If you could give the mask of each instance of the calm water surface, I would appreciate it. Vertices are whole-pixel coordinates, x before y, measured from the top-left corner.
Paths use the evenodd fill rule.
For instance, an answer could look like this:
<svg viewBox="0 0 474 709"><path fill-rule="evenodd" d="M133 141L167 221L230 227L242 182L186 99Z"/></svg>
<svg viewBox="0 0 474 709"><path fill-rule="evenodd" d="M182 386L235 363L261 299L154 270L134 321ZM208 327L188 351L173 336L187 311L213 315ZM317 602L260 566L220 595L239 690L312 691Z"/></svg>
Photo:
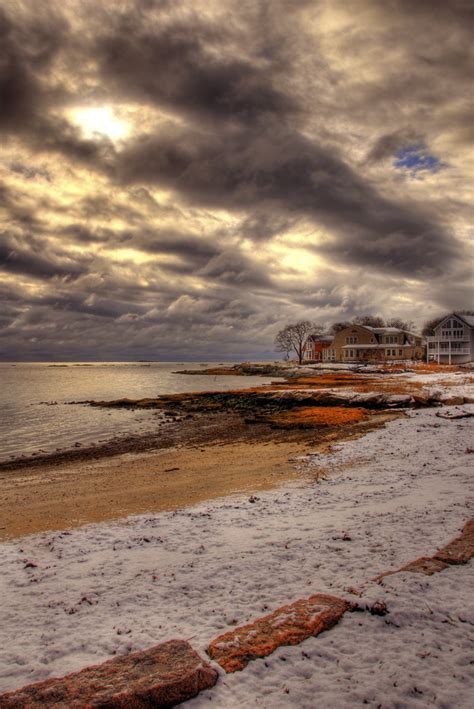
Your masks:
<svg viewBox="0 0 474 709"><path fill-rule="evenodd" d="M149 411L108 410L79 405L68 406L68 402L80 400L107 400L125 397L137 398L192 391L221 390L262 385L273 380L259 377L218 377L202 375L189 376L173 374L176 369L204 369L203 364L179 363L112 363L52 365L47 363L9 364L0 364L0 461L23 455L29 456L38 452L50 452L72 448L77 443L82 445L106 441L121 436L154 430L162 417L160 413Z"/></svg>

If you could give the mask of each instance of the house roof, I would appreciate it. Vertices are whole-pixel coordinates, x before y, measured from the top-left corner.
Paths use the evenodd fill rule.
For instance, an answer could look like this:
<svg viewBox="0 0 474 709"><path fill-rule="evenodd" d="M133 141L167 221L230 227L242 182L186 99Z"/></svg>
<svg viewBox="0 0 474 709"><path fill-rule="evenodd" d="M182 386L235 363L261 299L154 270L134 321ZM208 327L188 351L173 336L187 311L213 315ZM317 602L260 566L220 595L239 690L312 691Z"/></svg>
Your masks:
<svg viewBox="0 0 474 709"><path fill-rule="evenodd" d="M307 339L307 341L319 342L323 343L330 342L334 339L332 336L326 335L309 335Z"/></svg>
<svg viewBox="0 0 474 709"><path fill-rule="evenodd" d="M469 315L452 312L444 317L432 330L437 330L441 326L450 318L454 317L460 320L473 329L474 325L474 315Z"/></svg>
<svg viewBox="0 0 474 709"><path fill-rule="evenodd" d="M474 315L470 315L464 314L453 313L454 316L462 320L471 327L474 327Z"/></svg>
<svg viewBox="0 0 474 709"><path fill-rule="evenodd" d="M394 334L403 334L418 338L423 338L420 334L414 333L407 330L403 330L399 328L391 327L376 327L361 325L362 328L369 331L375 335L380 336Z"/></svg>
<svg viewBox="0 0 474 709"><path fill-rule="evenodd" d="M354 344L342 345L341 349L377 349L394 348L409 348L413 346L409 344L389 343L375 343L377 344L370 343L365 344Z"/></svg>
<svg viewBox="0 0 474 709"><path fill-rule="evenodd" d="M392 327L380 327L362 326L369 330L375 333L376 334L397 334L405 331L398 328Z"/></svg>

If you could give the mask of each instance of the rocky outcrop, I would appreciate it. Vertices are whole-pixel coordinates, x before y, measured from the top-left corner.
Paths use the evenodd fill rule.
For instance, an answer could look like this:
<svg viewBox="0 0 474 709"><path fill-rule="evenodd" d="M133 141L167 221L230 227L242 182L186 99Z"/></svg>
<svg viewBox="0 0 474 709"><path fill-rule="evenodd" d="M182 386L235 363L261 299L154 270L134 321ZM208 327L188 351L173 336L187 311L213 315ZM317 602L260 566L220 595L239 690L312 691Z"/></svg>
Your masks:
<svg viewBox="0 0 474 709"><path fill-rule="evenodd" d="M433 406L440 402L438 398L415 396L408 394L388 394L381 392L372 392L336 391L328 389L283 389L276 390L259 388L248 390L236 390L225 392L210 392L163 395L157 398L135 399L121 399L109 401L93 401L73 402L108 408L151 409L166 409L171 407L182 412L232 410L238 412L256 411L263 412L274 412L286 410L299 406L333 406L363 407L369 409L397 409L413 407Z"/></svg>
<svg viewBox="0 0 474 709"><path fill-rule="evenodd" d="M300 376L305 372L313 373L312 369L297 366L293 364L287 364L283 363L245 363L228 366L223 366L207 368L175 371L174 374L190 375L233 376L251 376L274 377L289 377Z"/></svg>
<svg viewBox="0 0 474 709"><path fill-rule="evenodd" d="M315 636L335 625L349 607L349 603L339 598L323 594L316 594L306 599L302 599L278 609L272 613L249 624L235 629L216 638L209 646L207 651L210 657L216 661L229 673L244 669L249 661L267 656L281 646L298 644L310 636Z"/></svg>
<svg viewBox="0 0 474 709"><path fill-rule="evenodd" d="M196 696L201 690L215 686L218 674L207 662L203 661L187 642L180 640L172 640L144 651L132 653L57 679L52 679L31 685L17 691L0 696L0 709L42 709L53 707L60 709L113 709L136 709L154 707L170 707Z"/></svg>

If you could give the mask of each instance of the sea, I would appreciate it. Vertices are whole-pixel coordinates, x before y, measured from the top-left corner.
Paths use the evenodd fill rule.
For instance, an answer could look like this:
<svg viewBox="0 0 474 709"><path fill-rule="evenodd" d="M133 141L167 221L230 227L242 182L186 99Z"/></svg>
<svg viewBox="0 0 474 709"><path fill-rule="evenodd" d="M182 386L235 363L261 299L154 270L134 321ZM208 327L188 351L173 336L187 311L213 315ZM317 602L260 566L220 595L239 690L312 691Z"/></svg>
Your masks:
<svg viewBox="0 0 474 709"><path fill-rule="evenodd" d="M167 394L212 390L219 391L263 385L274 379L255 376L217 376L201 374L186 375L176 374L177 370L203 370L223 363L155 362L109 362L95 363L76 362L72 363L0 363L0 463L21 457L27 458L43 453L51 453L110 441L131 435L142 434L155 430L162 414L152 410L105 409L70 403L78 401L152 397Z"/></svg>

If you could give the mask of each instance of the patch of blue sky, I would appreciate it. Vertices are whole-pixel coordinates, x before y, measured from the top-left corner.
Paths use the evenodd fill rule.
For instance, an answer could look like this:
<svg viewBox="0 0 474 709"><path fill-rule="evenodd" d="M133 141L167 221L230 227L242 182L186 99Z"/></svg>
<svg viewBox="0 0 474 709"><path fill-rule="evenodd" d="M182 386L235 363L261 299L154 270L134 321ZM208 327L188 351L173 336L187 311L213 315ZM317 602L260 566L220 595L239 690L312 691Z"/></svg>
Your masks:
<svg viewBox="0 0 474 709"><path fill-rule="evenodd" d="M430 154L426 145L421 143L406 146L398 150L395 155L395 159L393 163L394 168L405 171L413 177L420 176L419 173L428 172L435 173L448 166L437 157L437 156Z"/></svg>

